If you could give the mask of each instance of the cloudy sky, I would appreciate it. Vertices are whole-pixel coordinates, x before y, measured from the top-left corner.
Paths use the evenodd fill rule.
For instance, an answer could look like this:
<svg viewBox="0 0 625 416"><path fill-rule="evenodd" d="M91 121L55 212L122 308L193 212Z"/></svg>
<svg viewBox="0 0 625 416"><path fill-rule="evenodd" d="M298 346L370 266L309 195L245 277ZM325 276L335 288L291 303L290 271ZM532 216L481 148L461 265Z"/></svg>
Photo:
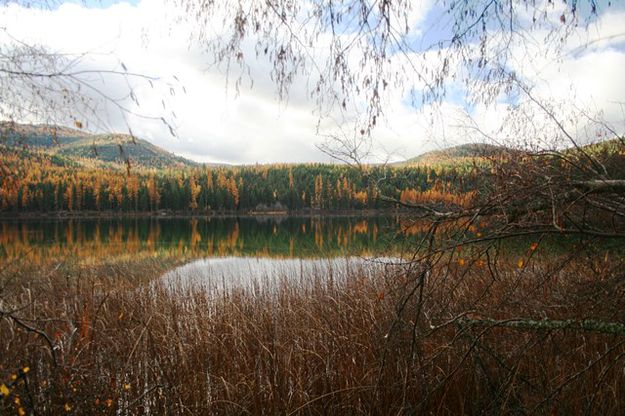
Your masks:
<svg viewBox="0 0 625 416"><path fill-rule="evenodd" d="M16 41L42 45L55 52L81 57L76 69L122 70L157 78L153 86L141 77L127 80L100 74L87 79L99 91L124 103L136 113L123 116L113 109L99 114L109 129L126 132L129 124L134 134L177 154L199 161L236 163L309 162L330 160L316 146L323 141L318 128L320 110L309 96L305 77L296 81L289 100L280 100L268 74L269 64L265 61L249 61L249 77L245 76L238 91L233 84L237 74L226 76L225 68L212 65L212 57L191 41L194 25L179 19L179 12L160 0L116 1L107 0L95 3L69 2L47 10L24 8L10 2L0 8L0 44L8 45ZM530 42L512 63L516 72L534 86L536 95L564 103L564 111L583 108L602 113L618 129L622 128L625 96L625 10L619 6L605 7L600 2L599 15L586 30L575 36L564 46L566 53L556 62L547 56L540 59L540 41ZM437 106L412 106L403 89L389 89L385 103L385 118L372 133L373 153L370 160L399 160L417 155L425 151L473 140L466 127L474 123L484 132L497 132L513 102L505 97L488 106L467 103L460 87L451 86L449 97ZM410 16L414 44L419 45L437 34L431 29L438 23L435 2L423 0ZM148 117L165 115L175 126L177 135L173 137L163 123ZM129 85L133 87L137 107L127 95ZM536 40L545 34L535 33ZM535 58L527 62L528 54Z"/></svg>

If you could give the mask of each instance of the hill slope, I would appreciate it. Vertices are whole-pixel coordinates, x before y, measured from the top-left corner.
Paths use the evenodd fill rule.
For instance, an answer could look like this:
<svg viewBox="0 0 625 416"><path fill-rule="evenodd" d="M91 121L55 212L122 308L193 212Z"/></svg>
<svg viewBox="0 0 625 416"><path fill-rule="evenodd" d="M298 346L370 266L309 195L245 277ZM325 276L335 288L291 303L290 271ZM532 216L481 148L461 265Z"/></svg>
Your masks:
<svg viewBox="0 0 625 416"><path fill-rule="evenodd" d="M396 165L403 166L417 165L448 164L456 162L461 162L467 159L482 158L488 158L508 153L512 150L502 146L497 146L484 143L472 143L470 144L464 144L439 150L430 151L409 159L403 162L400 162Z"/></svg>
<svg viewBox="0 0 625 416"><path fill-rule="evenodd" d="M63 127L40 125L27 125L3 123L1 127L2 135L0 142L10 148L16 147L42 151L53 156L72 160L80 164L124 164L128 161L133 165L151 168L167 168L197 166L197 163L171 153L145 140L122 134L92 134L79 130Z"/></svg>

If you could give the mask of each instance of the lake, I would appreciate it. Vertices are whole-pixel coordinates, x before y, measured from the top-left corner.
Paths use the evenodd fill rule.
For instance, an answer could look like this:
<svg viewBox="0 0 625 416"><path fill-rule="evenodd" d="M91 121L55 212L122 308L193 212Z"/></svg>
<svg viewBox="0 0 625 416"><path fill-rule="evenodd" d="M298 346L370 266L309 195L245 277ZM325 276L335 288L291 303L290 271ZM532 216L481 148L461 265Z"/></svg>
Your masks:
<svg viewBox="0 0 625 416"><path fill-rule="evenodd" d="M87 264L150 257L177 258L191 261L195 259L233 257L272 258L326 258L352 256L368 257L386 253L402 241L404 225L400 219L393 217L247 217L243 218L129 218L105 219L26 220L0 221L0 261L7 262L25 258L36 264L63 259Z"/></svg>
<svg viewBox="0 0 625 416"><path fill-rule="evenodd" d="M396 252L398 243L403 240L402 220L390 217L246 217L242 218L143 218L4 221L0 223L0 262L26 261L32 264L44 264L52 262L76 262L81 264L94 265L106 262L137 261L147 258L174 259L182 265L166 273L161 279L171 290L182 290L198 287L214 293L252 285L270 286L286 276L310 283L310 276L323 276L326 282L332 279L339 281L356 267L374 274L386 265L371 259L392 251Z"/></svg>
<svg viewBox="0 0 625 416"><path fill-rule="evenodd" d="M189 276L190 282L178 283L181 288L192 282L205 281L208 274L232 281L240 281L243 274L264 280L268 275L302 275L301 270L327 276L337 271L340 267L363 266L363 259L381 258L392 259L411 252L430 224L399 216L357 217L267 217L167 218L119 218L40 220L0 220L0 266L3 270L7 264L56 265L62 262L90 266L105 264L130 263L146 260L164 260L164 265L171 264L181 265L177 272ZM500 252L512 265L525 260L528 248L534 246L535 236L505 239L498 245ZM577 240L561 236L541 237L541 255L558 256L573 251ZM464 258L471 258L472 249L459 250L454 261L464 265ZM369 260L365 260L367 268L376 269ZM608 249L610 245L604 244L602 249Z"/></svg>
<svg viewBox="0 0 625 416"><path fill-rule="evenodd" d="M83 264L99 264L104 262L131 261L146 258L160 258L186 262L201 259L233 257L287 259L311 259L349 257L397 256L412 247L429 225L406 217L387 216L369 217L277 217L165 218L114 218L46 220L0 220L0 265L19 260L27 260L33 264L43 264L60 260L77 262ZM569 251L574 240L560 236L542 240L543 252L557 253ZM504 240L507 254L522 255L534 240L530 237Z"/></svg>

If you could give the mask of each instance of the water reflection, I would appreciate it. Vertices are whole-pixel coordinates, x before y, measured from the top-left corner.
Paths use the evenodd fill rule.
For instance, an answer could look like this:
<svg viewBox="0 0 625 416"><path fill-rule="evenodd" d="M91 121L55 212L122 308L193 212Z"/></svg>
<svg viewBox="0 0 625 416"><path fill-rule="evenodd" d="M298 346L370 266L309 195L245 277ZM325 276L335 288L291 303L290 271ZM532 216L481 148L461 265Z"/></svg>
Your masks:
<svg viewBox="0 0 625 416"><path fill-rule="evenodd" d="M161 278L161 282L169 290L180 293L198 289L210 294L218 295L229 292L235 289L258 293L270 291L281 282L287 281L291 287L295 287L299 290L308 289L314 286L323 286L344 283L347 278L358 276L358 278L370 279L382 272L389 273L398 259L386 258L341 257L309 259L282 259L243 257L225 257L200 259L181 266L167 273Z"/></svg>
<svg viewBox="0 0 625 416"><path fill-rule="evenodd" d="M399 221L390 217L365 218L359 217L301 218L286 217L276 218L155 219L151 218L119 219L92 219L48 221L0 221L0 260L7 261L25 257L36 263L55 258L73 257L85 262L107 259L139 258L143 256L174 256L188 258L238 256L273 257L328 257L350 255L372 255L387 247L402 226Z"/></svg>

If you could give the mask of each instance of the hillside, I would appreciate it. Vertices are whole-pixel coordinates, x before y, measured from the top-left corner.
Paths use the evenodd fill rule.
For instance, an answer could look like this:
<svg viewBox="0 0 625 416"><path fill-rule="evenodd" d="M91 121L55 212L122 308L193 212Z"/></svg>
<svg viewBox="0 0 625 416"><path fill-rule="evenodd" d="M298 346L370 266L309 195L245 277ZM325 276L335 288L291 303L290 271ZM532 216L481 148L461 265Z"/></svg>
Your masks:
<svg viewBox="0 0 625 416"><path fill-rule="evenodd" d="M191 167L199 164L169 152L143 139L135 138L125 134L94 134L71 128L42 125L27 125L3 123L1 127L2 133L0 143L10 148L29 149L35 151L42 151L51 156L65 160L70 160L80 164L98 165L125 164L128 160L132 166L155 168Z"/></svg>
<svg viewBox="0 0 625 416"><path fill-rule="evenodd" d="M401 166L424 165L453 164L462 163L470 159L471 160L484 158L485 159L505 154L512 150L502 146L497 146L484 143L472 143L470 144L464 144L439 150L430 151L402 162L398 162L396 165Z"/></svg>

